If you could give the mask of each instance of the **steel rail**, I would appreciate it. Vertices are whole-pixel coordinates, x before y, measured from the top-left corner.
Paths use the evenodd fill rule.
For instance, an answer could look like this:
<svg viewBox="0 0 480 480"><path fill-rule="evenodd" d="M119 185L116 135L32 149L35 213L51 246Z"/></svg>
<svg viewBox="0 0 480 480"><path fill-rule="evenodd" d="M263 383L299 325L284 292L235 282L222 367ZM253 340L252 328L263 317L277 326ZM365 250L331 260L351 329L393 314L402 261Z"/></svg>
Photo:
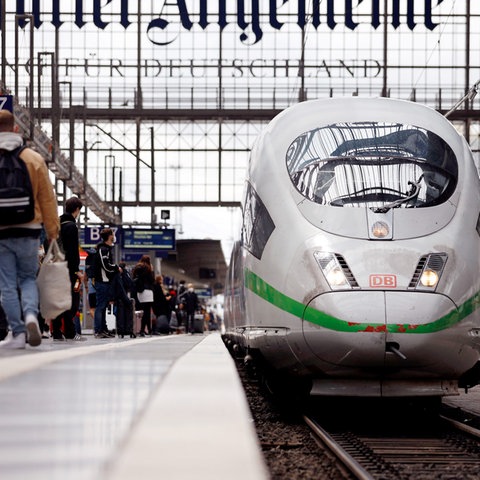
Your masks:
<svg viewBox="0 0 480 480"><path fill-rule="evenodd" d="M465 424L460 421L454 419L449 417L442 414L439 415L440 418L451 426L457 429L467 433L478 438L480 438L480 430L471 426Z"/></svg>
<svg viewBox="0 0 480 480"><path fill-rule="evenodd" d="M367 472L362 466L339 445L328 433L313 420L304 414L303 418L306 423L313 432L330 450L351 472L358 480L372 480L375 478Z"/></svg>

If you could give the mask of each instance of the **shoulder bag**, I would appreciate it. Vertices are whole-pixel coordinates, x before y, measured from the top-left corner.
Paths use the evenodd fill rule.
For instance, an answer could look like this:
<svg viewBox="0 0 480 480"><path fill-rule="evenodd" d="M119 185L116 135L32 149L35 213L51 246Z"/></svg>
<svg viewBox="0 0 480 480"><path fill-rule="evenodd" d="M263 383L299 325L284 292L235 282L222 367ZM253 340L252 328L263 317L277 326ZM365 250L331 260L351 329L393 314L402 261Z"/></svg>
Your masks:
<svg viewBox="0 0 480 480"><path fill-rule="evenodd" d="M37 278L37 283L39 294L40 312L46 320L55 318L62 313L70 309L72 304L71 283L68 269L67 262L63 253L60 249L56 240L52 240L40 268Z"/></svg>

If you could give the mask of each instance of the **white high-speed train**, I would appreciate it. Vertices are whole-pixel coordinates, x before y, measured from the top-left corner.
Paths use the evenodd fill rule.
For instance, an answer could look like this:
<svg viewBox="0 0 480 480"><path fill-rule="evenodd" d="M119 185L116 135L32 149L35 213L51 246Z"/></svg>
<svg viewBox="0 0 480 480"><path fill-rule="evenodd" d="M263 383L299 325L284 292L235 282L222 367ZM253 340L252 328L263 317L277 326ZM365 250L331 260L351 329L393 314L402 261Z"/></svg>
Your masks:
<svg viewBox="0 0 480 480"><path fill-rule="evenodd" d="M232 253L225 291L224 340L228 346L270 371L276 378L295 379L313 395L338 396L404 397L456 395L459 388L476 385L480 378L480 183L469 145L448 120L431 108L415 103L393 99L352 97L307 101L286 109L267 126L252 148L245 189L242 234Z"/></svg>

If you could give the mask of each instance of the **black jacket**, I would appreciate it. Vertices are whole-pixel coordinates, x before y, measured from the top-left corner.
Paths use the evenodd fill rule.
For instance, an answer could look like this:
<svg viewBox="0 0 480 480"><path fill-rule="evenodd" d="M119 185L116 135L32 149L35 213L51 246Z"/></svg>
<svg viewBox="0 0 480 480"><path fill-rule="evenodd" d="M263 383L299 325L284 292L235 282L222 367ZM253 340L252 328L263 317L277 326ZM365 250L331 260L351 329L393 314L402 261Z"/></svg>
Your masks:
<svg viewBox="0 0 480 480"><path fill-rule="evenodd" d="M153 288L154 298L154 302L152 308L155 316L165 315L169 318L172 310L169 302L166 298L161 285L156 282Z"/></svg>
<svg viewBox="0 0 480 480"><path fill-rule="evenodd" d="M66 259L71 280L75 281L77 277L76 272L78 272L80 264L79 245L78 229L75 218L69 213L65 213L59 217L60 225L60 244L65 254Z"/></svg>
<svg viewBox="0 0 480 480"><path fill-rule="evenodd" d="M178 300L183 304L186 312L190 314L192 314L196 312L196 311L199 307L199 303L197 294L193 291L189 291L187 290L182 296L182 298Z"/></svg>
<svg viewBox="0 0 480 480"><path fill-rule="evenodd" d="M95 282L110 282L114 277L119 270L119 267L113 261L113 247L106 244L107 243L102 242L96 246L97 251L95 265Z"/></svg>
<svg viewBox="0 0 480 480"><path fill-rule="evenodd" d="M155 282L154 273L142 264L137 264L134 268L132 274L133 279L135 284L136 292L139 293L143 292L145 289L152 290Z"/></svg>

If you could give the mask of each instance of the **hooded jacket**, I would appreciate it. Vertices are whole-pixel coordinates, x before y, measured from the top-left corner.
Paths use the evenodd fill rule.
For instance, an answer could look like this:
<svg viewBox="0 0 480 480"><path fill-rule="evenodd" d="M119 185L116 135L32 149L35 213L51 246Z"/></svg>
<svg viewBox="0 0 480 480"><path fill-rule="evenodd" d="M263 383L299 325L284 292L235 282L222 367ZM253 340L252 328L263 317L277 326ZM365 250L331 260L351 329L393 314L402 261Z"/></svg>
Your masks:
<svg viewBox="0 0 480 480"><path fill-rule="evenodd" d="M35 206L35 215L33 220L28 223L0 227L0 238L20 236L39 236L43 225L45 229L48 239L57 239L60 227L59 225L58 206L53 186L50 180L46 164L42 156L30 148L26 148L20 153L20 158L25 162L31 181ZM12 132L0 132L0 149L11 151L23 145L23 139L19 134Z"/></svg>

